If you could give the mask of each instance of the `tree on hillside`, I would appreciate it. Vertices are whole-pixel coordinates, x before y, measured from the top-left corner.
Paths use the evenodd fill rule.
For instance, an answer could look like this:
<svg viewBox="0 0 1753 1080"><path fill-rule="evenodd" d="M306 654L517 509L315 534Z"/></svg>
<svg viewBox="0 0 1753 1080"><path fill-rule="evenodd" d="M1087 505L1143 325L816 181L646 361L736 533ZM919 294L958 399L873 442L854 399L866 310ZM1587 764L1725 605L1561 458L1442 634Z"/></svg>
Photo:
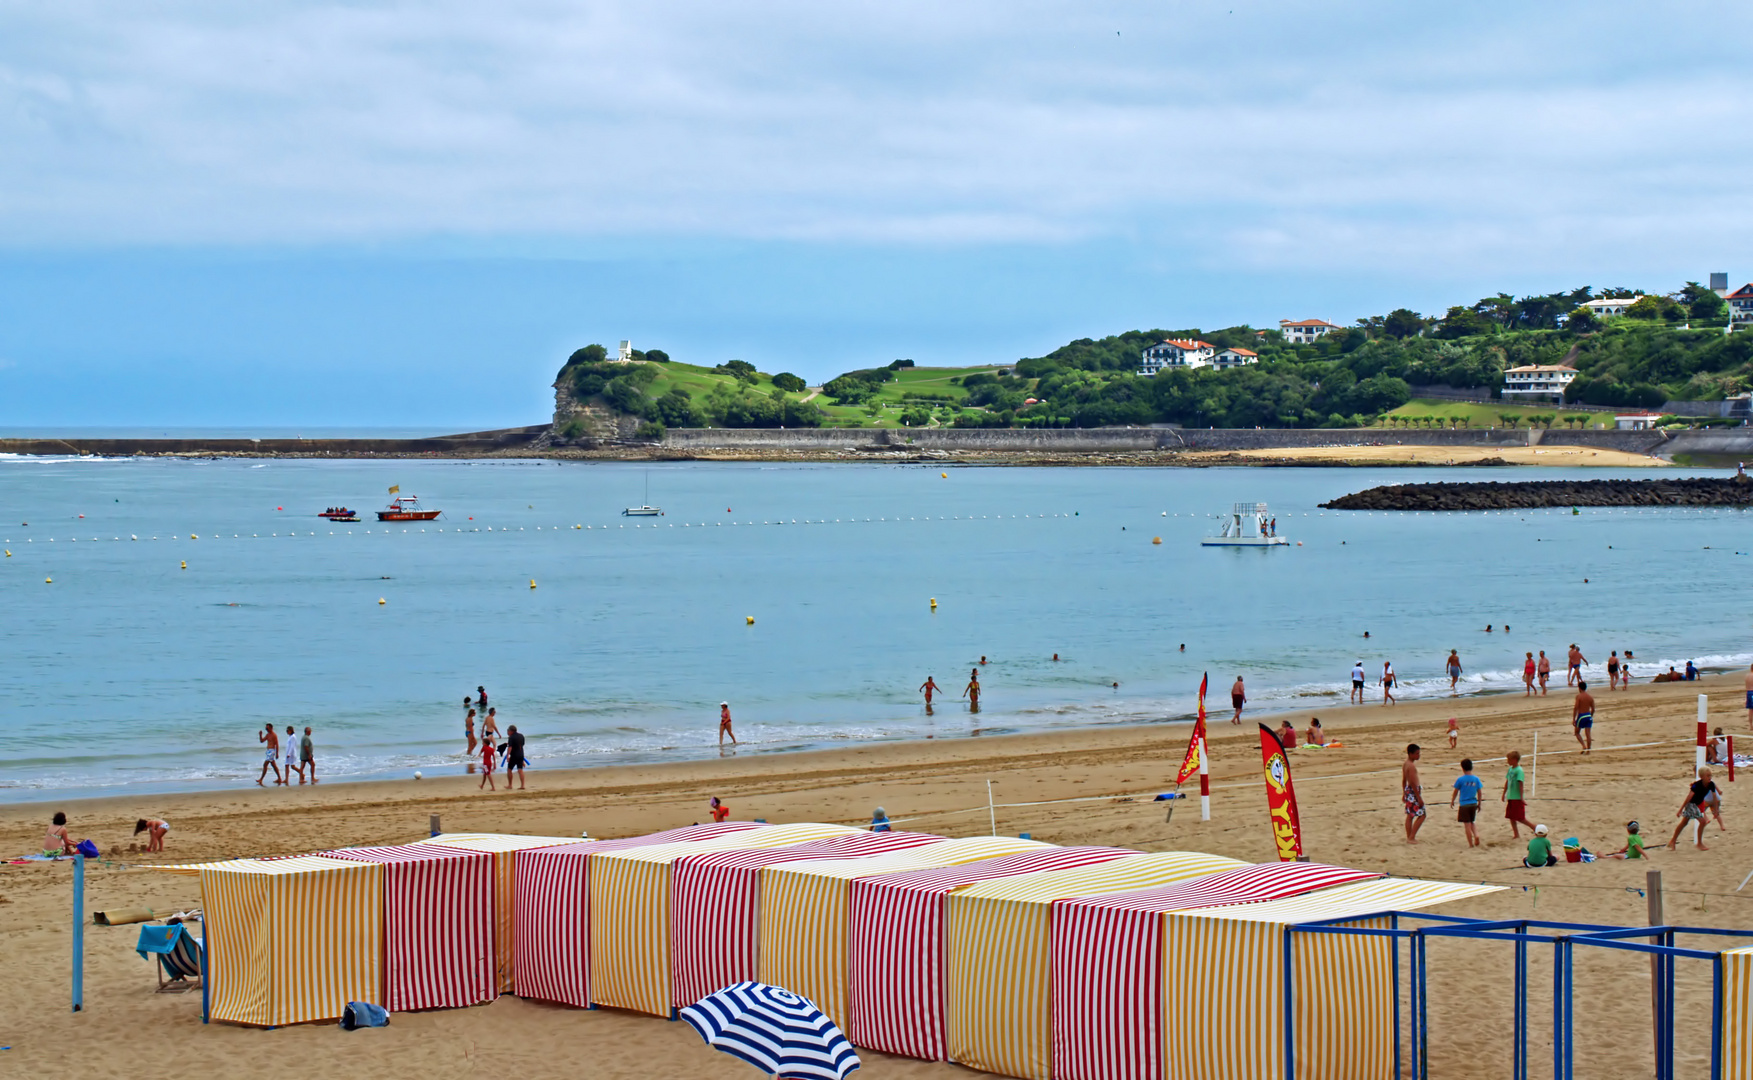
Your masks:
<svg viewBox="0 0 1753 1080"><path fill-rule="evenodd" d="M1713 290L1690 281L1676 294L1676 299L1687 308L1689 316L1696 320L1707 320L1721 318L1727 314L1727 302Z"/></svg>
<svg viewBox="0 0 1753 1080"><path fill-rule="evenodd" d="M772 381L775 386L782 390L795 393L804 391L807 387L805 380L800 377L788 372L781 372L773 376Z"/></svg>
<svg viewBox="0 0 1753 1080"><path fill-rule="evenodd" d="M1381 319L1381 331L1388 336L1397 339L1414 337L1422 333L1428 322L1419 314L1407 308L1397 308Z"/></svg>
<svg viewBox="0 0 1753 1080"><path fill-rule="evenodd" d="M1471 308L1460 306L1451 306L1443 318L1437 333L1438 337L1450 340L1489 333L1494 325L1490 320Z"/></svg>
<svg viewBox="0 0 1753 1080"><path fill-rule="evenodd" d="M1600 321L1592 309L1585 307L1578 307L1567 315L1566 329L1576 333L1589 333L1599 328Z"/></svg>

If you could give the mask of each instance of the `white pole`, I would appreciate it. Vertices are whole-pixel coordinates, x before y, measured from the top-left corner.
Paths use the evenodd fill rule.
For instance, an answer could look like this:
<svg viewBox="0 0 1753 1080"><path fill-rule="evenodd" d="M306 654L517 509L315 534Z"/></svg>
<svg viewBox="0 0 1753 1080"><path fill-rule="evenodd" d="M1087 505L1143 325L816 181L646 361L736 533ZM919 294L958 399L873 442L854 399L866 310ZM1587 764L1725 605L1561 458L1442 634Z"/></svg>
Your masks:
<svg viewBox="0 0 1753 1080"><path fill-rule="evenodd" d="M1205 738L1201 735L1198 746L1199 760L1201 815L1201 821L1210 821L1210 807L1208 761L1206 751Z"/></svg>
<svg viewBox="0 0 1753 1080"><path fill-rule="evenodd" d="M1535 798L1537 787L1538 731L1533 734L1533 750L1530 765L1529 799Z"/></svg>
<svg viewBox="0 0 1753 1080"><path fill-rule="evenodd" d="M1695 780L1699 771L1705 767L1706 747L1706 737L1708 717L1708 697L1704 694L1699 694L1697 704L1697 736L1695 754Z"/></svg>
<svg viewBox="0 0 1753 1080"><path fill-rule="evenodd" d="M996 828L995 809L993 801L992 782L989 778L986 783L988 790L989 815L991 826L991 835L996 837Z"/></svg>

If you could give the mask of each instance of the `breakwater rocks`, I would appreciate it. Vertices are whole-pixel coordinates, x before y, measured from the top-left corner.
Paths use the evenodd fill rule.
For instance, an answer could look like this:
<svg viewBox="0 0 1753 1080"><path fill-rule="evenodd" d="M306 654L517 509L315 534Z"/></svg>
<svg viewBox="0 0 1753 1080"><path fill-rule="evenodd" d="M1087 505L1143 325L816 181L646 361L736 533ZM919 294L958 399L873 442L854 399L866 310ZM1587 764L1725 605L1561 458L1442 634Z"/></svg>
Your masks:
<svg viewBox="0 0 1753 1080"><path fill-rule="evenodd" d="M1376 487L1321 504L1322 509L1349 510L1464 510L1525 509L1576 506L1660 507L1665 506L1753 506L1753 478L1739 476L1728 478L1702 478L1635 480L1601 480L1411 484Z"/></svg>

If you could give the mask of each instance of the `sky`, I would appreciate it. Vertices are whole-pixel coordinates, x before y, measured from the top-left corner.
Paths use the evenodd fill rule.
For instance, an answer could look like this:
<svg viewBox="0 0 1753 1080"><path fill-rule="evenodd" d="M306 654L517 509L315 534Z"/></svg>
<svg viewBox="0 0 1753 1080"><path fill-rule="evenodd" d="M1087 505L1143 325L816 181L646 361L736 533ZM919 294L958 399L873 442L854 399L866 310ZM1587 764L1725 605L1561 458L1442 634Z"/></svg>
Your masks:
<svg viewBox="0 0 1753 1080"><path fill-rule="evenodd" d="M388 427L469 430L542 422L552 410L552 376L574 347L623 339L699 364L737 358L818 380L899 357L925 364L1005 362L1126 329L1274 325L1279 318L1350 320L1404 306L1429 313L1489 295L1620 284L1666 292L1718 270L1753 281L1753 212L1742 188L1753 154L1741 107L1753 85L1731 6L1696 13L1616 2L1446 5L1298 0L1143 3L671 0L224 4L211 0L0 2L0 433L73 428Z"/></svg>

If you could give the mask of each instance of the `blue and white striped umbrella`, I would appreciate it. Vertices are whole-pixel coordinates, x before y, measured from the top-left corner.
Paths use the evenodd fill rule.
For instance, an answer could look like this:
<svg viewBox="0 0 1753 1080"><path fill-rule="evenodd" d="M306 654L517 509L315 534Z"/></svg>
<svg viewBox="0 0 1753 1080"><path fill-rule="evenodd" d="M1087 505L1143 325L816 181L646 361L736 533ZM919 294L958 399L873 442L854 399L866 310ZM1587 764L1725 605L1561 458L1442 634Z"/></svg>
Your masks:
<svg viewBox="0 0 1753 1080"><path fill-rule="evenodd" d="M679 1011L680 1015L713 1047L743 1060L771 1075L792 1080L842 1080L862 1063L839 1028L807 999L783 989L750 980L726 987Z"/></svg>

